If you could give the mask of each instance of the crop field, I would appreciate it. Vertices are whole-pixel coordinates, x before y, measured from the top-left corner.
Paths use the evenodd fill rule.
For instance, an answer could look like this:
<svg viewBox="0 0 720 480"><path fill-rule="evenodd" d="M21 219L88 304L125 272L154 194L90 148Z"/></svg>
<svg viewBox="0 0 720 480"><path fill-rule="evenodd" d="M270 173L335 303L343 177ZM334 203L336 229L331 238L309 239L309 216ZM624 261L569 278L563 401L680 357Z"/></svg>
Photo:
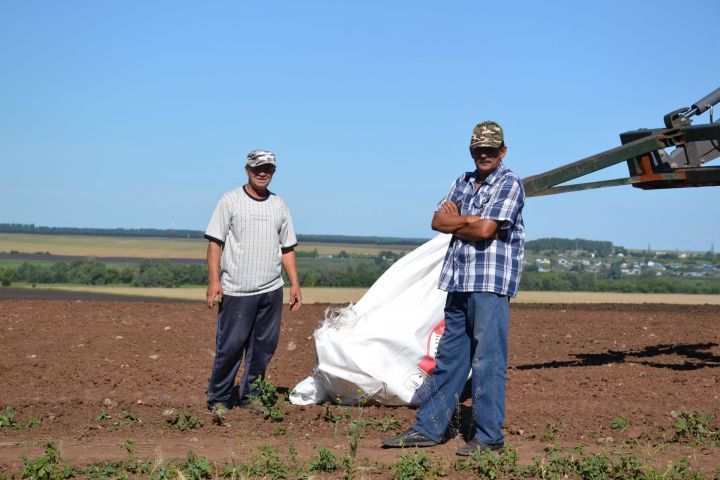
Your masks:
<svg viewBox="0 0 720 480"><path fill-rule="evenodd" d="M513 303L530 304L661 304L684 305L720 305L720 295L660 294L644 294L601 292L565 292L521 291ZM205 294L205 287L161 288L149 288L111 285L107 286L47 284L34 287L26 284L13 284L13 289L0 289L0 298L12 299L17 288L29 291L34 298L55 298L53 292L73 292L82 298L81 293L115 295L121 297L145 297L187 301L203 301ZM339 304L356 303L366 292L367 288L306 287L302 289L304 303L335 303ZM289 294L285 288L285 299Z"/></svg>
<svg viewBox="0 0 720 480"><path fill-rule="evenodd" d="M712 479L720 476L720 425L714 416L720 415L720 306L714 305L521 304L513 303L511 311L505 451L460 461L453 452L468 437L471 415L469 400L462 401L448 442L429 449L381 450L380 439L397 433L411 424L416 409L409 407L314 405L300 407L289 404L284 395L311 372L316 362L313 332L319 325L329 304L307 304L295 315L284 310L280 345L267 373L265 409L235 409L216 420L205 409L205 390L214 353L215 314L201 303L7 299L0 302L0 478L17 478L50 471L58 478L72 471L76 477L95 478L424 478L618 478Z"/></svg>
<svg viewBox="0 0 720 480"><path fill-rule="evenodd" d="M63 255L82 256L99 258L106 257L173 258L204 259L208 242L204 239L147 238L68 235L17 234L0 233L0 252L16 251L25 253L48 252L53 255ZM296 250L310 252L316 250L319 255L336 255L343 250L352 255L376 255L383 250L401 253L411 250L416 246L391 246L313 243L301 243Z"/></svg>

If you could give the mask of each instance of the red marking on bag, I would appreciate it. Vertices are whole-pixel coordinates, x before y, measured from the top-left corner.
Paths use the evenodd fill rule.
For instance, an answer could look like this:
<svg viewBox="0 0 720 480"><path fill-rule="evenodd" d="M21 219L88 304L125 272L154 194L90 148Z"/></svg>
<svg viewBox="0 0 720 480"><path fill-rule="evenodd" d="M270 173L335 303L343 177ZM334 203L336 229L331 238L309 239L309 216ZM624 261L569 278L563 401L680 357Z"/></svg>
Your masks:
<svg viewBox="0 0 720 480"><path fill-rule="evenodd" d="M444 331L445 325L444 317L440 322L435 325L428 336L426 351L426 356L420 359L418 363L419 368L428 375L431 375L432 371L435 367L436 363L435 358L440 339Z"/></svg>

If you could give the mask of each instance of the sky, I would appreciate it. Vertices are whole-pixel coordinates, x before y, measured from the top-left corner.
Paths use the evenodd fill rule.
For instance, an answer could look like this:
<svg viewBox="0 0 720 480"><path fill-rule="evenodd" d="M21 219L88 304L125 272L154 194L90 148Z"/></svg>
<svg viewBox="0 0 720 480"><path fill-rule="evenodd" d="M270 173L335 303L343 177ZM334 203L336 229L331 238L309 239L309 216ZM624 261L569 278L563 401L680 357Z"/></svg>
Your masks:
<svg viewBox="0 0 720 480"><path fill-rule="evenodd" d="M716 0L676 1L656 0L584 2L484 1L303 1L243 2L125 1L121 2L0 0L0 209L0 223L30 223L43 226L204 229L220 196L248 181L244 169L248 150L272 149L279 165L270 189L288 201L297 233L430 238L432 212L455 178L474 167L467 148L472 128L477 122L492 118L503 125L508 151L504 162L523 179L618 146L620 132L662 126L665 113L688 106L720 86L720 3ZM527 239L554 237L606 240L627 248L706 251L720 248L720 187L645 191L626 186L527 199L524 212ZM628 176L622 163L579 180L588 181ZM708 113L694 119L694 124L709 122Z"/></svg>

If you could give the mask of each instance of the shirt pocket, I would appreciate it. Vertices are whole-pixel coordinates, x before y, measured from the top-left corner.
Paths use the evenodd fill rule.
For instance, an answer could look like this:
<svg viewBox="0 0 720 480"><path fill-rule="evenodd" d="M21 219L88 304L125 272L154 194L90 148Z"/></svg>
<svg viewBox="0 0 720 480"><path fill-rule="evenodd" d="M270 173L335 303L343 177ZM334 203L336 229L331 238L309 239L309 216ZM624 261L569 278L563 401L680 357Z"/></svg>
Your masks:
<svg viewBox="0 0 720 480"><path fill-rule="evenodd" d="M478 193L473 199L470 208L471 210L470 214L482 216L482 214L487 207L490 199L490 195L481 193Z"/></svg>

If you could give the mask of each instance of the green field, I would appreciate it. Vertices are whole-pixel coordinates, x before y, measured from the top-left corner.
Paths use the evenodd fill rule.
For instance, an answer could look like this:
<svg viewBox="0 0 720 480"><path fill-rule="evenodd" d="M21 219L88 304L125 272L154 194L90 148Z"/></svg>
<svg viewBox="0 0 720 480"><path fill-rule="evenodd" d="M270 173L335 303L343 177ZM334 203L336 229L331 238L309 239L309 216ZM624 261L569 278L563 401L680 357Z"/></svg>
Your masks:
<svg viewBox="0 0 720 480"><path fill-rule="evenodd" d="M67 235L22 234L0 233L0 252L19 252L26 253L47 252L53 255L66 255L95 257L178 258L201 259L206 255L207 241L203 239L182 239L139 237L118 237ZM336 255L343 250L352 255L366 255L375 256L381 251L391 251L405 254L416 246L405 245L381 246L332 243L308 243L298 245L297 250L309 252L315 250L321 255Z"/></svg>

